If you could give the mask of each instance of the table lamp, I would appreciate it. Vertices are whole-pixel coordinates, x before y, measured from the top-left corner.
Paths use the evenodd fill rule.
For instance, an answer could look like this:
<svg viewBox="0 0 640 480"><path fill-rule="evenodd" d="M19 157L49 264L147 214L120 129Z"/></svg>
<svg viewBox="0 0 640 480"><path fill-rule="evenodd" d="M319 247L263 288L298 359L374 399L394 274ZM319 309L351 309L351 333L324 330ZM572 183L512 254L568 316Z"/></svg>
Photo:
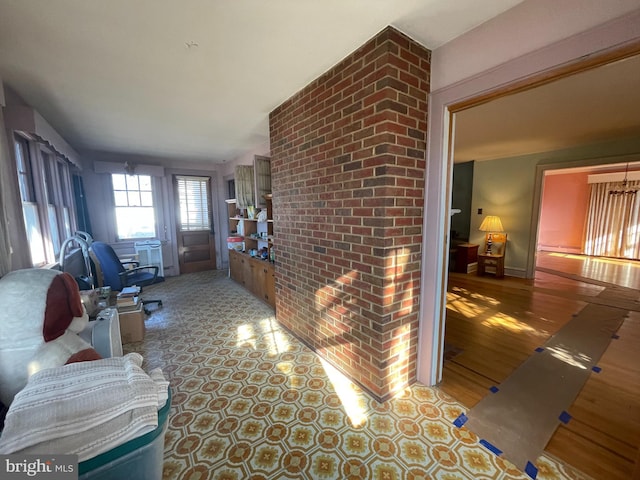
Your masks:
<svg viewBox="0 0 640 480"><path fill-rule="evenodd" d="M483 220L478 230L485 232L489 232L486 243L486 249L485 254L490 255L492 254L491 250L492 244L492 232L503 232L503 227L500 218L497 216L486 216Z"/></svg>

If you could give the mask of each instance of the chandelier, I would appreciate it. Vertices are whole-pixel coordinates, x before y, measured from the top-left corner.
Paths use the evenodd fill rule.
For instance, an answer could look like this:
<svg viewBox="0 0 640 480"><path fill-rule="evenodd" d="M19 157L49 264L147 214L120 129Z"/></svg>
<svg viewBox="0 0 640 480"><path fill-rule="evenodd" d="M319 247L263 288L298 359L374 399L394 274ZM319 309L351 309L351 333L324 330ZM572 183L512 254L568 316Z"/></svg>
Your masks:
<svg viewBox="0 0 640 480"><path fill-rule="evenodd" d="M630 186L628 184L628 171L629 163L626 164L624 180L619 184L619 189L613 189L609 191L609 195L619 196L630 195L634 195L638 192L639 188L638 187Z"/></svg>

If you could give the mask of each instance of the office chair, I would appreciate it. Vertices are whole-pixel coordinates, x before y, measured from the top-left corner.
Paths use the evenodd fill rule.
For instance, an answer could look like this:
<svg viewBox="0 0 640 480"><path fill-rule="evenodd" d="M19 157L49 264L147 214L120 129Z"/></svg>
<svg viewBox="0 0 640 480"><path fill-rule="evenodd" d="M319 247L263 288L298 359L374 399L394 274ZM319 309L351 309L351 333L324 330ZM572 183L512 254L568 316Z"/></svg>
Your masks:
<svg viewBox="0 0 640 480"><path fill-rule="evenodd" d="M164 277L158 277L158 273L159 267L150 265L141 266L136 262L127 262L135 265L134 268L127 269L120 260L111 246L103 242L95 241L91 245L90 250L98 261L102 276L103 282L101 286L110 286L113 291L121 291L125 287L135 285L142 287L163 281ZM160 308L162 305L162 300L149 300L141 299L146 314L151 313L146 307L147 304L157 303ZM99 278L100 274L95 276Z"/></svg>

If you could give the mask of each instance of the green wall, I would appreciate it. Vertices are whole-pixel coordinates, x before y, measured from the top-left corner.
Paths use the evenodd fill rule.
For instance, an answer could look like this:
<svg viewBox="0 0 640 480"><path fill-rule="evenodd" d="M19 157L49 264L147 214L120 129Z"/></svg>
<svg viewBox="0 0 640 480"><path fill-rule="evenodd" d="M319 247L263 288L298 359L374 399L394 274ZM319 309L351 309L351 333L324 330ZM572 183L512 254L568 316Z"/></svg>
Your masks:
<svg viewBox="0 0 640 480"><path fill-rule="evenodd" d="M474 161L454 164L453 169L452 198L451 207L456 208L461 210L461 212L452 216L451 221L452 240L469 240L471 216L472 193L473 189L473 175ZM453 231L456 234L454 238Z"/></svg>
<svg viewBox="0 0 640 480"><path fill-rule="evenodd" d="M634 161L623 156L636 154L640 155L640 138L629 140L588 145L562 150L474 163L470 229L470 242L484 246L484 233L478 230L482 219L487 215L496 215L500 217L508 239L505 260L505 267L509 276L525 276L529 256L530 242L535 241L535 232L531 228L531 221L533 213L537 166L558 164L558 168L563 168ZM482 215L476 214L479 208L483 209Z"/></svg>

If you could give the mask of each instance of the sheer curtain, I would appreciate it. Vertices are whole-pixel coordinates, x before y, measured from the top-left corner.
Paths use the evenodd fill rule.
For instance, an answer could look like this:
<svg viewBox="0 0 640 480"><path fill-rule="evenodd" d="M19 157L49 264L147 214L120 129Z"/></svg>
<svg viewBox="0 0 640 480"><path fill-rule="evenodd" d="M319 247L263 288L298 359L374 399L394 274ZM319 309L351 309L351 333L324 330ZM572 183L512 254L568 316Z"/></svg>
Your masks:
<svg viewBox="0 0 640 480"><path fill-rule="evenodd" d="M620 188L619 182L591 183L590 200L587 218L584 251L587 255L617 257L631 259L640 259L640 192L636 194L613 195L608 192ZM640 181L628 181L628 187L640 188Z"/></svg>

